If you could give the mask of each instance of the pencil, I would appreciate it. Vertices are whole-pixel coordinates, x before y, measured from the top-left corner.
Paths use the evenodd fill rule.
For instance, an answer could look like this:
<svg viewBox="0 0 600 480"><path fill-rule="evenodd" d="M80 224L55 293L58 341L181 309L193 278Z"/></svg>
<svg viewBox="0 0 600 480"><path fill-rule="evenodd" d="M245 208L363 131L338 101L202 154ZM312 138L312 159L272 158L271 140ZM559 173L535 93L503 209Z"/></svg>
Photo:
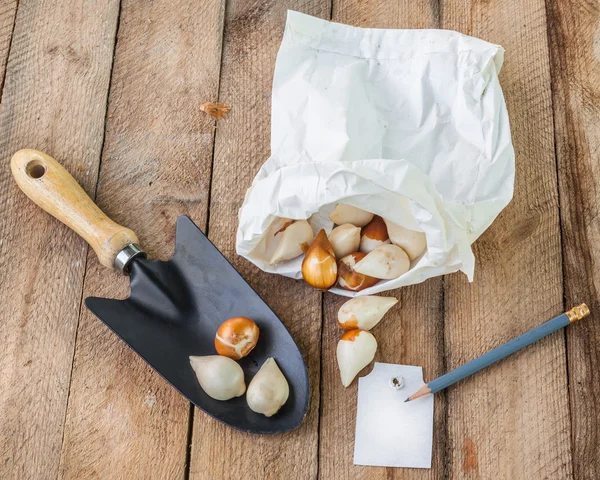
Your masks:
<svg viewBox="0 0 600 480"><path fill-rule="evenodd" d="M428 383L409 396L404 402L408 402L427 395L436 393L461 380L522 349L540 339L574 322L582 319L588 316L590 311L586 304L581 304L543 324L473 360Z"/></svg>

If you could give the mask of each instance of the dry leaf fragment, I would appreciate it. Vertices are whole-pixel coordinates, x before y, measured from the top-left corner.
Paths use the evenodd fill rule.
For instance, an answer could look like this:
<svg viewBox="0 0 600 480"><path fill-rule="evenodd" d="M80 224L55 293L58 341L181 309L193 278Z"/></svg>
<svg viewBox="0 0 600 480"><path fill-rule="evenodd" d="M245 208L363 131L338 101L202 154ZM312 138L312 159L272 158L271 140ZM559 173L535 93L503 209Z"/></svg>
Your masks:
<svg viewBox="0 0 600 480"><path fill-rule="evenodd" d="M201 110L215 118L218 119L224 118L231 109L231 107L221 103L208 102L201 105L200 108Z"/></svg>

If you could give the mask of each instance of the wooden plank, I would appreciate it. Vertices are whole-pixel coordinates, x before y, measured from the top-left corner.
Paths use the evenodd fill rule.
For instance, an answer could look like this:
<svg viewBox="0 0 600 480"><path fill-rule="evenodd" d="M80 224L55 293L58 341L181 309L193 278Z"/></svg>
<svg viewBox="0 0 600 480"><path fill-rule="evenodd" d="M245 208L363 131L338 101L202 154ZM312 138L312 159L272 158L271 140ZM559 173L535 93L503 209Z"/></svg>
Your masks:
<svg viewBox="0 0 600 480"><path fill-rule="evenodd" d="M585 301L591 308L593 317L567 329L567 344L572 430L573 465L575 478L600 478L600 397L598 392L600 365L600 326L598 322L600 273L598 266L600 231L597 219L600 214L597 192L600 188L600 167L596 156L600 145L599 109L600 87L598 83L600 68L598 63L596 38L600 13L596 5L573 1L547 2L552 75L556 145L563 240L563 255L565 279L565 299L567 308Z"/></svg>
<svg viewBox="0 0 600 480"><path fill-rule="evenodd" d="M86 245L78 237L32 203L19 191L11 177L8 162L13 153L20 148L31 147L43 150L60 160L90 194L94 193L101 148L107 96L118 11L118 1L73 1L66 3L61 1L37 2L21 2L16 20L0 108L0 158L4 159L0 173L0 306L1 369L0 378L0 478L57 478L58 467L85 265ZM15 2L4 2L0 8L0 48L3 56L7 51L11 17L14 13ZM0 68L4 69L4 58L0 56Z"/></svg>
<svg viewBox="0 0 600 480"><path fill-rule="evenodd" d="M556 169L555 163L545 7L543 0L483 2L446 0L443 4L443 27L454 29L503 45L506 49L505 64L500 78L507 103L516 155L515 198L492 226L474 245L476 260L475 282L470 284L459 274L446 277L445 302L446 349L448 368L453 368L553 317L562 311L562 271ZM476 478L569 478L572 474L564 332L559 332L480 374L448 389L448 467L450 476Z"/></svg>
<svg viewBox="0 0 600 480"><path fill-rule="evenodd" d="M1 95L2 87L4 83L6 63L7 63L9 53L9 49L14 28L18 2L18 0L5 0L0 5L0 99Z"/></svg>
<svg viewBox="0 0 600 480"><path fill-rule="evenodd" d="M354 466L353 459L358 381L346 388L341 385L336 358L336 348L341 332L337 326L337 311L345 299L328 293L325 297L325 314L322 359L322 413L320 433L320 476L324 479L353 478L392 479L440 478L444 473L445 437L445 395L436 397L434 426L435 432L431 470L386 468ZM391 310L373 332L378 342L378 351L374 361L423 366L426 378L433 378L443 373L444 342L443 337L443 282L442 277L417 285L385 293L400 299L400 305ZM354 0L333 0L333 21L364 27L383 28L439 28L439 13L435 4L405 0L389 2Z"/></svg>
<svg viewBox="0 0 600 480"><path fill-rule="evenodd" d="M379 2L375 0L333 0L332 11L332 20L356 26L367 28L440 28L440 9L438 0L426 1L394 0L387 2Z"/></svg>
<svg viewBox="0 0 600 480"><path fill-rule="evenodd" d="M214 130L214 122L199 109L202 103L217 97L224 4L219 0L200 2L157 0L151 2L123 1L110 95L106 134L97 199L100 206L115 220L132 228L151 257L166 260L173 254L176 218L186 213L202 227L206 223ZM185 478L190 404L84 308L81 317L75 356L60 473L64 478ZM128 292L128 280L100 266L90 252L83 296L125 297Z"/></svg>
<svg viewBox="0 0 600 480"><path fill-rule="evenodd" d="M327 293L325 301L325 316L322 361L322 396L320 438L320 477L324 479L353 478L386 479L442 478L445 466L445 422L446 404L444 395L437 396L434 411L434 439L432 465L431 470L354 466L353 459L358 385L356 381L347 388L342 387L336 360L336 346L341 334L337 324L337 312L345 299ZM432 279L424 283L387 293L401 301L372 332L376 337L378 345L375 361L381 362L423 366L425 378L435 378L443 373L443 292L441 279Z"/></svg>
<svg viewBox="0 0 600 480"><path fill-rule="evenodd" d="M278 2L250 1L228 1L226 15L220 97L220 101L232 106L230 117L218 123L214 162L209 230L210 238L281 318L300 347L308 366L311 389L309 412L302 426L291 433L271 436L257 436L238 432L219 423L198 410L194 412L193 440L190 477L199 479L262 478L315 478L317 470L321 312L321 295L303 284L280 276L265 274L235 254L235 236L238 220L238 212L247 189L261 164L269 157L271 84L275 59L281 41L287 8L327 18L330 10L329 0L290 0Z"/></svg>

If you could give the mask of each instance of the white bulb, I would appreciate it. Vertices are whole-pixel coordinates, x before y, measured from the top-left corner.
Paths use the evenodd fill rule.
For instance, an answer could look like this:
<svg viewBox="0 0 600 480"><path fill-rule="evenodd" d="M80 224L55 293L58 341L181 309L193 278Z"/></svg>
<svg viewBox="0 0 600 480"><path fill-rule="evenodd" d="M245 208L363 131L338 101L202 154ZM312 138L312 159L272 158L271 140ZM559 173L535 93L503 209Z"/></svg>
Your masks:
<svg viewBox="0 0 600 480"><path fill-rule="evenodd" d="M334 228L329 236L329 241L334 251L336 259L340 259L350 254L358 251L361 239L361 228L348 223L349 224L344 224Z"/></svg>
<svg viewBox="0 0 600 480"><path fill-rule="evenodd" d="M284 230L275 234L281 236L280 240L271 258L270 263L272 265L283 261L290 260L299 256L303 253L302 247L304 243L306 246L310 245L314 237L314 233L309 223L305 220L300 220L296 221L290 220Z"/></svg>
<svg viewBox="0 0 600 480"><path fill-rule="evenodd" d="M273 358L268 358L249 384L246 396L247 403L251 410L269 417L275 414L285 403L289 396L289 384Z"/></svg>
<svg viewBox="0 0 600 480"><path fill-rule="evenodd" d="M346 387L350 385L357 374L373 360L377 347L377 343L375 338L370 332L363 330L355 329L347 332L343 335L338 343L336 353L342 384Z"/></svg>
<svg viewBox="0 0 600 480"><path fill-rule="evenodd" d="M406 251L410 260L412 260L423 254L427 248L426 237L425 233L407 229L395 223L384 219L386 224L389 237L392 243L399 246Z"/></svg>
<svg viewBox="0 0 600 480"><path fill-rule="evenodd" d="M369 330L376 326L391 307L398 303L397 299L392 297L370 296L363 296L354 298L344 303L338 311L338 323L341 329L348 330L357 328L365 330Z"/></svg>
<svg viewBox="0 0 600 480"><path fill-rule="evenodd" d="M388 280L398 278L410 269L410 261L405 251L401 248L393 244L386 244L378 247L357 263L354 269L358 273L380 279Z"/></svg>
<svg viewBox="0 0 600 480"><path fill-rule="evenodd" d="M335 208L329 217L331 221L338 225L349 223L357 227L362 227L368 224L373 218L374 214L353 206L344 204L337 204Z"/></svg>
<svg viewBox="0 0 600 480"><path fill-rule="evenodd" d="M211 397L217 400L226 400L243 395L246 389L243 370L238 363L228 357L217 355L209 356L190 356L189 361L203 390Z"/></svg>

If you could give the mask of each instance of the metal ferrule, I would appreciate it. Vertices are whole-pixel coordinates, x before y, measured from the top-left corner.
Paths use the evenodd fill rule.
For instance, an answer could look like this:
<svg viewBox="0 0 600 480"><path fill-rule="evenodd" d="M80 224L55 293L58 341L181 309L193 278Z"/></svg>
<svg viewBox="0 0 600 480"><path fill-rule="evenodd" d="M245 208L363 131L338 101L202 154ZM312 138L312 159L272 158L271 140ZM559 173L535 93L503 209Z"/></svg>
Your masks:
<svg viewBox="0 0 600 480"><path fill-rule="evenodd" d="M586 317L590 314L590 310L586 304L582 304L566 312L566 314L569 318L569 322L572 323L580 320Z"/></svg>
<svg viewBox="0 0 600 480"><path fill-rule="evenodd" d="M136 244L129 244L120 251L117 255L114 261L114 268L123 274L128 275L128 268L132 260L137 257L141 257L146 258L146 253Z"/></svg>

